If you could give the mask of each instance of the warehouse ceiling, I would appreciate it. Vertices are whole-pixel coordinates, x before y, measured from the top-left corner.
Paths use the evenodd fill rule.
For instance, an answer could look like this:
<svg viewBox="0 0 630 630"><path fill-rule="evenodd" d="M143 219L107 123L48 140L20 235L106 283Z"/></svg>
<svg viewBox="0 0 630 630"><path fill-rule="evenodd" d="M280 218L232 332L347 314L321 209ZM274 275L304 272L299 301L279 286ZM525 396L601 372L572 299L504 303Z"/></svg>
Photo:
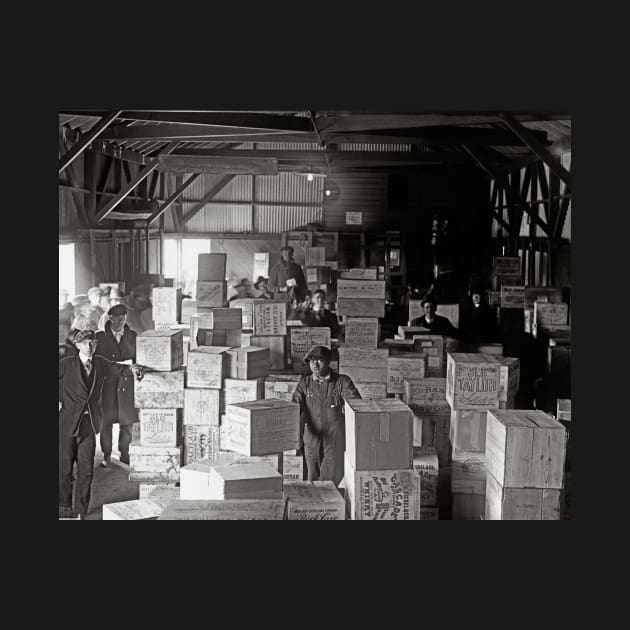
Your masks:
<svg viewBox="0 0 630 630"><path fill-rule="evenodd" d="M84 145L131 162L147 164L160 159L159 169L176 172L200 172L270 174L278 172L305 172L322 173L408 170L430 165L474 164L491 173L509 171L539 160L569 151L571 146L571 117L566 112L474 112L376 113L319 111L271 112L239 111L125 110L113 112L78 111L60 111L59 122L64 141L76 152ZM73 156L65 155L60 158L60 172L65 159Z"/></svg>

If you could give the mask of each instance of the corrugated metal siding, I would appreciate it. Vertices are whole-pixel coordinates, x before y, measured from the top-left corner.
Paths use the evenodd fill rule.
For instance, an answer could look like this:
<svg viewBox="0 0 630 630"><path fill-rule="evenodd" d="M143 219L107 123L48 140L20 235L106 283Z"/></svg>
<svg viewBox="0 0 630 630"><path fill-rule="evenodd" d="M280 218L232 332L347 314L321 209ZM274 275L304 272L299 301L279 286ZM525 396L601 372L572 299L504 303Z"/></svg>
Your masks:
<svg viewBox="0 0 630 630"><path fill-rule="evenodd" d="M357 231L383 229L388 227L397 228L400 218L400 213L387 211L388 176L384 173L356 174L337 174L332 178L340 190L339 196L333 201L324 196L324 224L326 230L337 231ZM346 226L344 214L348 211L361 211L363 215L363 224L359 226Z"/></svg>
<svg viewBox="0 0 630 630"><path fill-rule="evenodd" d="M247 175L239 175L234 178L223 188L217 193L216 198L221 200L230 201L251 201L251 176ZM199 200L203 198L207 192L221 180L225 176L221 174L202 174L186 189L183 196L185 201L190 200ZM184 177L184 181L192 175L187 173Z"/></svg>
<svg viewBox="0 0 630 630"><path fill-rule="evenodd" d="M325 178L317 177L310 183L305 177L292 173L280 173L276 176L256 176L256 201L309 202L322 203Z"/></svg>
<svg viewBox="0 0 630 630"><path fill-rule="evenodd" d="M261 207L256 207L255 218L255 229L257 233L276 234L284 231L288 231L305 228L308 223L321 223L323 219L323 209L314 207L285 207L263 206Z"/></svg>
<svg viewBox="0 0 630 630"><path fill-rule="evenodd" d="M314 143L309 143L305 142L303 143L261 142L256 144L256 150L270 150L303 151L323 151L321 145Z"/></svg>
<svg viewBox="0 0 630 630"><path fill-rule="evenodd" d="M253 230L252 219L252 206L218 205L206 206L206 207L188 222L184 228L185 232L191 232L198 233L202 232L215 233L239 233L250 232ZM188 204L184 203L184 214L192 208L194 204Z"/></svg>
<svg viewBox="0 0 630 630"><path fill-rule="evenodd" d="M397 151L404 152L411 151L411 145L395 144L376 144L354 143L341 143L339 146L339 150L344 151L365 151L384 152Z"/></svg>

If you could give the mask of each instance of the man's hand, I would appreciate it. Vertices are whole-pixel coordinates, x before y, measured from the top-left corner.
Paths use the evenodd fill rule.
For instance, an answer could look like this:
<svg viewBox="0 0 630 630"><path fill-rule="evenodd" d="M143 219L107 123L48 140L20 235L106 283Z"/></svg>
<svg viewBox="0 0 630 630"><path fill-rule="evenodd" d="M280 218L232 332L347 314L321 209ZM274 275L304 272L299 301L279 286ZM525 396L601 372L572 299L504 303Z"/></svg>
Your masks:
<svg viewBox="0 0 630 630"><path fill-rule="evenodd" d="M136 364L131 365L131 369L137 381L141 381L143 379L144 373L143 366Z"/></svg>

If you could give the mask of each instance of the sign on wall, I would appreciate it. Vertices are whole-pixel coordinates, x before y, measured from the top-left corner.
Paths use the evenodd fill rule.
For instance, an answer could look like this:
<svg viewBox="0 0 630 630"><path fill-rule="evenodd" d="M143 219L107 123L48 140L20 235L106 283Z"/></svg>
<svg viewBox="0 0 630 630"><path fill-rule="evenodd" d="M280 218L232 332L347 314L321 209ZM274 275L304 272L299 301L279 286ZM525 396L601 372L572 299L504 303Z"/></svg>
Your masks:
<svg viewBox="0 0 630 630"><path fill-rule="evenodd" d="M362 212L346 212L346 225L362 225Z"/></svg>

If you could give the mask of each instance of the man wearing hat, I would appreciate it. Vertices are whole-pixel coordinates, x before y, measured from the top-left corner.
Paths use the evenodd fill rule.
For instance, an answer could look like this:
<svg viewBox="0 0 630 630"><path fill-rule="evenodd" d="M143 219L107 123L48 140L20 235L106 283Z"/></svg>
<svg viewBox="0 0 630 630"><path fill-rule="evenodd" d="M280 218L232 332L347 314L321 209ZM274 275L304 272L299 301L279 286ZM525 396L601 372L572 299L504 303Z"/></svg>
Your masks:
<svg viewBox="0 0 630 630"><path fill-rule="evenodd" d="M125 299L122 294L120 290L116 287L112 287L109 294L108 301L108 309L104 312L99 321L98 328L99 331L105 330L105 325L109 318L108 312L111 307L116 305L121 304L125 305ZM130 311L129 307L126 308Z"/></svg>
<svg viewBox="0 0 630 630"><path fill-rule="evenodd" d="M426 328L432 334L453 337L457 337L459 333L452 325L449 319L445 317L436 314L438 303L434 295L428 294L423 298L422 303L424 310L424 315L412 320L410 325Z"/></svg>
<svg viewBox="0 0 630 630"><path fill-rule="evenodd" d="M272 269L270 275L268 284L269 288L274 294L274 298L290 302L294 296L300 303L303 299L307 288L307 284L301 267L293 261L294 249L289 246L283 246L280 251L281 259Z"/></svg>
<svg viewBox="0 0 630 630"><path fill-rule="evenodd" d="M333 372L330 368L331 350L323 346L314 346L304 357L304 364L309 366L312 374L302 376L293 395L292 400L300 405L300 447L304 449L309 481L320 481L331 480L337 485L342 481L344 472L345 428L344 409L345 399L362 398L349 376Z"/></svg>
<svg viewBox="0 0 630 630"><path fill-rule="evenodd" d="M100 436L100 444L104 457L101 465L106 468L110 466L110 460L113 446L112 441L112 434L113 424L118 423L120 427L118 445L121 462L129 464L129 447L132 437L132 424L138 421L138 415L134 405L134 379L128 376L106 376L103 387L103 424ZM131 361L135 363L136 353L136 340L137 334L126 324L127 312L127 306L120 304L111 307L107 314L110 320L105 323L105 329L96 333L97 349L97 355L114 362Z"/></svg>
<svg viewBox="0 0 630 630"><path fill-rule="evenodd" d="M493 341L497 338L498 328L496 317L494 311L490 305L483 300L484 292L480 285L472 285L470 289L470 302L461 310L460 319L460 329L465 338L471 341L478 342L488 342Z"/></svg>
<svg viewBox="0 0 630 630"><path fill-rule="evenodd" d="M103 291L98 287L93 287L88 290L87 294L90 304L87 314L89 322L89 327L93 330L97 330L101 316L104 314L104 310L100 305L103 295Z"/></svg>
<svg viewBox="0 0 630 630"><path fill-rule="evenodd" d="M254 287L259 293L258 298L263 299L273 299L273 295L268 289L268 279L263 276L259 276L255 284L254 283Z"/></svg>
<svg viewBox="0 0 630 630"><path fill-rule="evenodd" d="M242 278L238 284L232 286L231 288L236 289L237 293L229 298L228 304L234 300L239 299L245 299L253 297L251 294L251 286L250 281L246 278Z"/></svg>
<svg viewBox="0 0 630 630"><path fill-rule="evenodd" d="M102 399L104 382L107 377L134 376L140 380L143 375L142 367L135 365L129 366L116 363L95 354L97 344L95 332L91 330L75 331L72 339L78 351L77 356L62 358L59 364L59 517L73 517L77 512L84 520L87 514L90 499L96 441L95 437L101 430L103 419ZM73 468L75 461L77 466L74 512L72 508L73 488Z"/></svg>

